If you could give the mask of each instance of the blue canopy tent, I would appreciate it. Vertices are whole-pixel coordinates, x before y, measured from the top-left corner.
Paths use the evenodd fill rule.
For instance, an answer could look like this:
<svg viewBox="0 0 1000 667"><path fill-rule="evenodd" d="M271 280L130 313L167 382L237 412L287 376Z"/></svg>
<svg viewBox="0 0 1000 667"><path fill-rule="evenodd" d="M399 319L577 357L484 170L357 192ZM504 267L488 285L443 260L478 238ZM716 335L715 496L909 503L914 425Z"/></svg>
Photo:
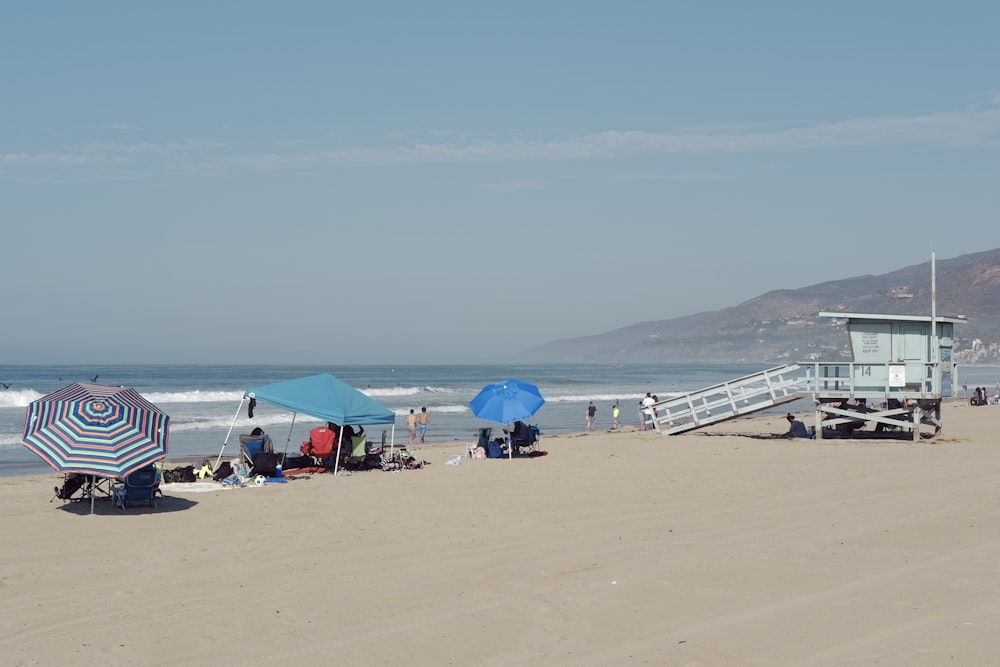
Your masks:
<svg viewBox="0 0 1000 667"><path fill-rule="evenodd" d="M378 424L395 424L395 414L368 396L330 374L320 374L311 376L264 385L246 390L223 445L224 450L245 400L252 399L287 409L296 414L301 413L325 421L340 425L363 426ZM338 461L342 442L338 442ZM221 450L215 466L223 455Z"/></svg>

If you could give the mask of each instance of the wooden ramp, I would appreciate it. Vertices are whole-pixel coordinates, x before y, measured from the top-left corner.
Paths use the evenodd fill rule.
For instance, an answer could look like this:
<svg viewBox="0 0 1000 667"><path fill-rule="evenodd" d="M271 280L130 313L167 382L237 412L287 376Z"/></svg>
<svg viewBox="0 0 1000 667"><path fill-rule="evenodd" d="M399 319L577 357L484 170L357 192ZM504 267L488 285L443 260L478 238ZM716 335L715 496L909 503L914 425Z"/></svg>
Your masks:
<svg viewBox="0 0 1000 667"><path fill-rule="evenodd" d="M795 364L780 366L658 402L654 406L656 412L653 423L657 433L670 435L692 430L766 409L801 398L807 394L803 392L805 379L800 367Z"/></svg>

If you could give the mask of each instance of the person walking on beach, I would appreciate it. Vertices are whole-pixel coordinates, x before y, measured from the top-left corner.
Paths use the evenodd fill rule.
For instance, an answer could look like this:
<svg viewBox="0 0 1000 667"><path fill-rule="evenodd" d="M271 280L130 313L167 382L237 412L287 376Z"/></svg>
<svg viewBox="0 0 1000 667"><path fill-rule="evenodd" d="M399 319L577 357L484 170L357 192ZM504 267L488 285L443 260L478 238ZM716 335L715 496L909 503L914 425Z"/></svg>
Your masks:
<svg viewBox="0 0 1000 667"><path fill-rule="evenodd" d="M417 420L414 409L410 409L410 411L406 418L406 422L408 430L408 445L412 445L416 437Z"/></svg>
<svg viewBox="0 0 1000 667"><path fill-rule="evenodd" d="M417 417L417 422L419 434L419 443L424 445L427 427L429 423L429 416L426 407L422 407L421 412Z"/></svg>
<svg viewBox="0 0 1000 667"><path fill-rule="evenodd" d="M587 409L587 415L586 419L587 427L587 431L593 431L595 423L596 415L596 407L591 400Z"/></svg>
<svg viewBox="0 0 1000 667"><path fill-rule="evenodd" d="M642 401L643 411L643 421L642 430L645 430L653 428L653 415L654 417L653 406L656 401L649 391L646 396Z"/></svg>
<svg viewBox="0 0 1000 667"><path fill-rule="evenodd" d="M620 429L619 416L619 408L618 403L615 403L612 408L612 413L613 419L612 430Z"/></svg>

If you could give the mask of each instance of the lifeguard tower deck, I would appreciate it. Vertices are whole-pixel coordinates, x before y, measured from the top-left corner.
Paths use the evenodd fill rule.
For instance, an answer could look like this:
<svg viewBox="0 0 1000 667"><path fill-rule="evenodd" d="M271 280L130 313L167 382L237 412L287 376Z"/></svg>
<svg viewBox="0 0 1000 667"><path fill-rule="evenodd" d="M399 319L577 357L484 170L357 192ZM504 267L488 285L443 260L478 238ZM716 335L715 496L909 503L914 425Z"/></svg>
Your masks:
<svg viewBox="0 0 1000 667"><path fill-rule="evenodd" d="M653 425L658 433L672 435L767 409L802 398L811 398L815 406L815 437L876 437L896 437L908 433L914 439L933 436L941 430L941 400L952 396L952 354L954 325L966 322L964 318L927 316L821 312L820 316L846 320L851 346L851 360L840 362L806 362L774 368L655 403Z"/></svg>

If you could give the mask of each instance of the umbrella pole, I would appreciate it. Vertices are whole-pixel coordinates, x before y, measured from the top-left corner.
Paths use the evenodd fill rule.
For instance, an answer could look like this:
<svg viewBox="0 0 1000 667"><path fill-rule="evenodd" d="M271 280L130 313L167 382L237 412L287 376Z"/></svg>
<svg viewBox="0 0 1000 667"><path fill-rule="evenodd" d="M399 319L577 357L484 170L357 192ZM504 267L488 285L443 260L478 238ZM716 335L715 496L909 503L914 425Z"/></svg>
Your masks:
<svg viewBox="0 0 1000 667"><path fill-rule="evenodd" d="M226 437L223 443L215 464L214 469L218 468L221 459L229 438L234 428L236 419L237 420L245 398L243 396L239 405Z"/></svg>

